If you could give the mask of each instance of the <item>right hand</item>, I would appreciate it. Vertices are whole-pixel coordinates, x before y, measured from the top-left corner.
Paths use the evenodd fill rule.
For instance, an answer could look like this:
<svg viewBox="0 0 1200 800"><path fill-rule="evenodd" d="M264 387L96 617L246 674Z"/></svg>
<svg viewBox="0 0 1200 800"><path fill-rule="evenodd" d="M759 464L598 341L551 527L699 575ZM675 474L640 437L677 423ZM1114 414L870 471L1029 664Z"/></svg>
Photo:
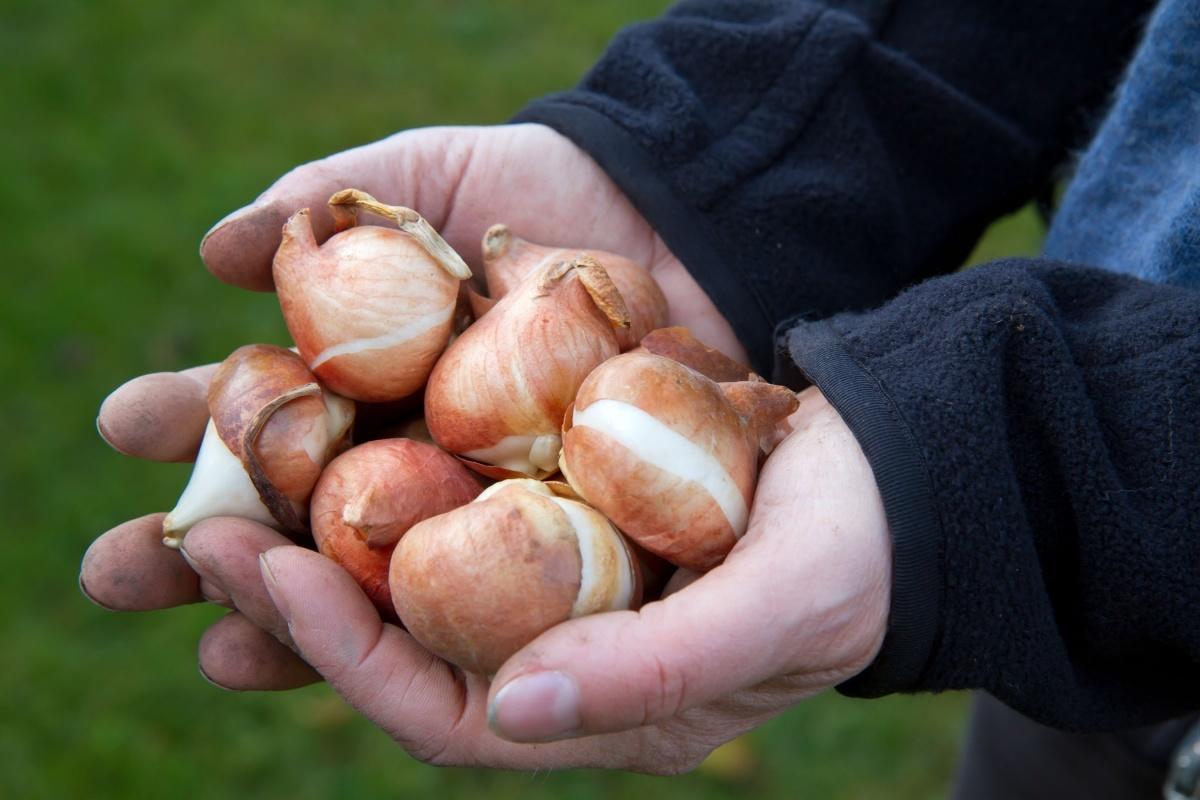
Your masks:
<svg viewBox="0 0 1200 800"><path fill-rule="evenodd" d="M203 238L200 255L214 276L246 289L271 290L272 261L285 219L300 208L311 207L319 240L332 234L331 217L321 211L334 191L350 187L363 189L384 202L416 208L472 266L478 266L480 239L489 225L502 221L523 237L544 244L587 247L616 252L648 267L662 287L670 303L671 324L687 325L701 340L746 363L747 357L727 321L641 215L593 160L570 141L546 126L528 124L481 128L429 128L413 130L300 167L288 173L251 204L225 217ZM227 597L161 543L161 514L150 514L120 525L94 541L83 561L80 585L93 602L114 610L150 610L208 599L237 609L206 632L200 647L200 668L211 679L232 689L290 688L319 678L284 645L288 636L257 576L232 576L223 584L247 587L239 597ZM113 393L101 409L97 427L114 448L127 455L166 461L190 460L197 450L204 425L206 387L211 367L146 377ZM193 562L214 575L258 562L248 556L289 542L261 526L219 518L196 526L183 543Z"/></svg>

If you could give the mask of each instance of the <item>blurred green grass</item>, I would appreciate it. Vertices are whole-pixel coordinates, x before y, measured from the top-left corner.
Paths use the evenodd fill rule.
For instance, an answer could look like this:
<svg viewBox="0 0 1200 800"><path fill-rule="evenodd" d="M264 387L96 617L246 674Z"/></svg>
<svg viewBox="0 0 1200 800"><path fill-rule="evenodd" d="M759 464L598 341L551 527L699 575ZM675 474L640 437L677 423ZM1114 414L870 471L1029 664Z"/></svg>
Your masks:
<svg viewBox="0 0 1200 800"><path fill-rule="evenodd" d="M75 589L79 558L93 537L128 517L171 506L188 468L140 463L111 453L94 433L93 416L105 393L128 376L218 359L245 341L287 342L273 297L237 291L208 277L195 253L199 238L215 219L243 204L292 166L406 127L438 123L499 123L533 97L575 83L619 26L658 13L665 1L612 0L584 3L417 0L405 3L223 2L10 2L0 24L0 92L7 120L0 128L0 203L9 286L0 295L0 364L11 383L0 404L7 433L0 473L0 502L7 513L0 598L4 605L0 691L0 797L337 797L435 793L448 797L609 797L634 791L711 798L742 795L848 798L941 796L951 773L965 707L962 696L897 698L867 703L825 694L752 733L739 753L751 769L710 768L674 781L592 771L534 775L426 767L413 761L321 686L281 695L231 695L205 684L193 666L196 638L220 611L199 606L145 615L111 615L88 604ZM1027 209L997 227L972 258L1035 252L1041 232Z"/></svg>

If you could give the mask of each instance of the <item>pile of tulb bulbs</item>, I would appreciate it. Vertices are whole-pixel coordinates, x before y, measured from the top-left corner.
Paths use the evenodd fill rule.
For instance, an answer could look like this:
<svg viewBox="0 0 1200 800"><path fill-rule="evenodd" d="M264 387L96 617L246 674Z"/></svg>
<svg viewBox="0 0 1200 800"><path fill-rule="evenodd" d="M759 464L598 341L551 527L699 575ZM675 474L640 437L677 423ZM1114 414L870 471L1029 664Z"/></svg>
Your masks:
<svg viewBox="0 0 1200 800"><path fill-rule="evenodd" d="M416 211L385 205L352 188L336 193L328 203L338 232L318 246L307 208L288 219L272 272L294 349L254 344L237 349L219 366L206 396L210 418L190 481L164 524L164 543L177 548L186 531L203 518L230 515L256 520L315 546L354 577L385 618L399 621L431 652L469 671L492 675L509 656L554 624L585 614L635 608L660 584L668 563L700 572L717 566L745 531L760 461L784 433L797 399L667 323L667 302L648 270L611 253L552 248L523 241L501 224L489 228L482 245L488 296L474 291L468 266ZM391 221L395 227L358 224L363 211Z"/></svg>

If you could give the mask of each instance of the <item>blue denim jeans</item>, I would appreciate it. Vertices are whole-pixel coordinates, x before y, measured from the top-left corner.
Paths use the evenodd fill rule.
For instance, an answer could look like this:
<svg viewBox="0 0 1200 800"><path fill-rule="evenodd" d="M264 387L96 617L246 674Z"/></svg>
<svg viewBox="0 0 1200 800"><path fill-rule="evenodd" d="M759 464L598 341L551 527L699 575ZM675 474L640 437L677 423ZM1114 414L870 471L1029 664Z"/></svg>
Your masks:
<svg viewBox="0 0 1200 800"><path fill-rule="evenodd" d="M1200 0L1163 0L1153 14L1145 35L1099 131L1079 161L1077 172L1057 212L1044 250L1047 256L1122 272L1156 282L1200 287Z"/></svg>

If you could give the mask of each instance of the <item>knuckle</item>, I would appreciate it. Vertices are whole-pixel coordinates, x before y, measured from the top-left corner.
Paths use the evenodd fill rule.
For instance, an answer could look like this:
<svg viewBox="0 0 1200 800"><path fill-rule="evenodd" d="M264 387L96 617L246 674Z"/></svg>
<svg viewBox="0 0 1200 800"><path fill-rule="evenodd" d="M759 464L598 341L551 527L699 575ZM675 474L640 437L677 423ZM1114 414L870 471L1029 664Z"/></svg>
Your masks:
<svg viewBox="0 0 1200 800"><path fill-rule="evenodd" d="M647 694L642 725L674 716L683 708L687 694L687 682L685 673L670 661L655 653L650 653L648 667L651 673L650 680L653 690Z"/></svg>

